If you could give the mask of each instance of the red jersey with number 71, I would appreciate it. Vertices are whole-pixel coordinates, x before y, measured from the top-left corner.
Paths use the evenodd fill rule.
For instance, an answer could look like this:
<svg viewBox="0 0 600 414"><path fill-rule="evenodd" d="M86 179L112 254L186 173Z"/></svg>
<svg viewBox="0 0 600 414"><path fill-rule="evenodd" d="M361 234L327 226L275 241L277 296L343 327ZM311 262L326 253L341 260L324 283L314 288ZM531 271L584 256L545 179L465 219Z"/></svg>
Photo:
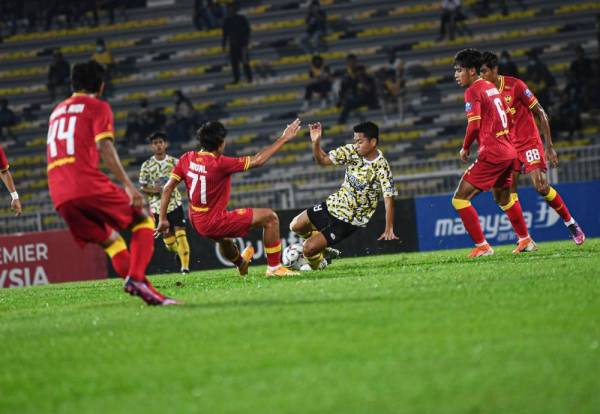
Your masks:
<svg viewBox="0 0 600 414"><path fill-rule="evenodd" d="M210 152L197 152L192 151L182 154L170 177L178 181L184 181L188 192L189 205L191 212L205 213L209 216L213 213L219 213L225 210L229 202L231 187L231 175L248 169L250 165L250 157L230 157L222 155L215 155Z"/></svg>
<svg viewBox="0 0 600 414"><path fill-rule="evenodd" d="M480 121L480 127L478 135L476 138L479 147L478 152L478 159L493 162L497 162L516 158L516 152L510 141L509 124L509 120L506 111L506 107L498 90L494 84L479 78L470 86L466 90L464 94L465 106L465 110L468 122Z"/></svg>
<svg viewBox="0 0 600 414"><path fill-rule="evenodd" d="M100 139L114 139L113 115L109 104L91 95L79 94L74 95L58 104L50 116L47 140L47 160L48 184L52 201L56 207L70 200L114 191L114 184L98 167L100 157L96 144Z"/></svg>
<svg viewBox="0 0 600 414"><path fill-rule="evenodd" d="M508 112L512 115L513 121L510 128L511 137L513 144L518 151L531 148L532 144L537 146L542 147L542 142L531 109L539 103L537 99L524 82L519 79L508 76L500 76L500 86L499 90L508 108Z"/></svg>

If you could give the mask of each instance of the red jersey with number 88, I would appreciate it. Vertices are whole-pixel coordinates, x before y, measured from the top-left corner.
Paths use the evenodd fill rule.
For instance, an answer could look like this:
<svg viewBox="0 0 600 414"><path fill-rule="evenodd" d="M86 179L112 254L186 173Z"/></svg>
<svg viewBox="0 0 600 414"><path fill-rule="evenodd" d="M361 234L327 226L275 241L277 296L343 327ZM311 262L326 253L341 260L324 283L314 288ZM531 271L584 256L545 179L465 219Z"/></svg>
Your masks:
<svg viewBox="0 0 600 414"><path fill-rule="evenodd" d="M516 158L516 152L510 141L510 135L509 130L510 126L505 104L498 90L494 84L483 79L479 79L466 89L464 94L465 106L465 110L468 122L480 121L480 127L478 135L476 138L479 146L478 153L478 159L493 162L497 162Z"/></svg>
<svg viewBox="0 0 600 414"><path fill-rule="evenodd" d="M250 165L250 157L230 157L222 155L217 156L209 152L196 152L192 151L182 154L170 177L178 181L184 181L188 192L190 211L205 213L209 216L214 213L220 213L225 210L229 202L231 187L231 175L248 169Z"/></svg>
<svg viewBox="0 0 600 414"><path fill-rule="evenodd" d="M115 186L109 178L101 172L98 166L100 158L96 142L102 139L114 139L113 115L109 104L91 95L76 94L57 105L50 117L47 140L48 184L52 201L56 207L70 200L114 191Z"/></svg>

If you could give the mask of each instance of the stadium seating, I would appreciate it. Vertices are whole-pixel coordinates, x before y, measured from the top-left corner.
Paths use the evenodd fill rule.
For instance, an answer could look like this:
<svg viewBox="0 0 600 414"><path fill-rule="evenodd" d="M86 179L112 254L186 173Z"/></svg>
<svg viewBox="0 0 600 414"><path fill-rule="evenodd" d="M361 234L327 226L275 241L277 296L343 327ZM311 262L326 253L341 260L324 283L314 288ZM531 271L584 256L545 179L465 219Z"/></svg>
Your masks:
<svg viewBox="0 0 600 414"><path fill-rule="evenodd" d="M229 152L239 155L253 153L268 143L290 120L299 115L307 122L318 120L325 126L324 142L327 148L349 140L352 123L358 120L357 114L351 115L348 125L335 125L341 109L333 106L300 111L310 58L296 43L304 28L304 9L286 0L254 1L242 11L252 23L251 60L256 72L262 65L270 68L264 76L255 73L255 83L232 85L229 64L221 49L221 30L198 31L193 28L191 18L192 1L185 0L175 6L139 9L130 13L131 21L110 25L21 34L5 38L0 47L0 98L6 98L14 110L23 115L21 123L12 129L15 136L4 141L27 212L50 211L45 170L45 138L48 116L52 107L45 84L48 65L53 51L59 48L70 63L89 58L97 37L104 37L118 64L112 82L114 91L108 99L113 107L118 138L122 141L128 112L138 109L139 99L148 98L150 108L162 107L167 116L173 112L173 92L180 89L192 100L197 110L217 114L230 130ZM372 73L384 64L388 50L394 49L405 64L409 109L403 121L392 117L384 122L382 110L360 109L360 118L375 120L382 126L381 148L393 165L395 174L421 173L402 167L414 162L455 158L464 132L464 114L462 110L462 90L453 83L452 57L457 50L468 46L499 51L508 50L521 70L525 68L527 52L534 48L543 51L542 59L547 63L560 86L567 82L565 72L574 56L573 44L581 44L589 56L597 56L595 14L600 12L600 1L587 1L575 3L556 0L526 0L527 10L514 7L507 16L498 12L485 17L477 17L471 12L466 23L473 32L473 37L461 36L452 41L435 41L439 31L439 1L417 1L373 0L367 1L330 0L322 2L329 16L328 50L321 54L334 71L343 69L346 55L353 52ZM315 174L307 136L305 132L273 158L271 166L235 178L233 204L274 205L273 187L285 183L294 186L298 203L309 204L326 195L341 179L340 170L326 169ZM119 145L120 154L132 177L136 179L141 162L149 155L144 146ZM438 179L418 182L398 182L401 194L439 190ZM586 145L600 142L598 128L591 123L586 126L584 137L568 145ZM170 151L174 156L195 147L194 138L173 145ZM2 203L0 213L7 213L6 205ZM475 1L463 1L469 8Z"/></svg>

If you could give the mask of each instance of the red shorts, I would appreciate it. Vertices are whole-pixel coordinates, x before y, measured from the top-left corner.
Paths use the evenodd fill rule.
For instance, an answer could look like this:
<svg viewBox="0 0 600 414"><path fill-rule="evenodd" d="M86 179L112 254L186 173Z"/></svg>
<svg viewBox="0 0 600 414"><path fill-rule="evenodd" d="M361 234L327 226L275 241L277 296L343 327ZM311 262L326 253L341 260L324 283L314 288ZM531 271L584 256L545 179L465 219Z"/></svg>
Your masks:
<svg viewBox="0 0 600 414"><path fill-rule="evenodd" d="M521 173L527 174L536 169L540 169L547 170L547 165L545 159L545 155L544 148L541 142L533 143L529 146L523 147L517 150L518 158L514 164L514 170Z"/></svg>
<svg viewBox="0 0 600 414"><path fill-rule="evenodd" d="M512 180L512 172L515 159L501 161L496 163L494 163L477 159L465 172L462 178L478 189L484 191L489 191L492 187L497 188L505 188L510 187Z"/></svg>
<svg viewBox="0 0 600 414"><path fill-rule="evenodd" d="M109 238L113 230L122 230L128 228L137 219L146 215L142 209L133 207L129 197L125 191L119 187L114 186L113 191L103 194L79 198L67 201L57 207L58 212L66 222L76 242L82 247L87 243L93 243L100 244Z"/></svg>
<svg viewBox="0 0 600 414"><path fill-rule="evenodd" d="M253 217L253 209L249 208L242 208L229 211L224 211L215 214L197 213L191 211L190 218L191 224L199 235L213 239L219 239L227 237L245 237L249 232Z"/></svg>

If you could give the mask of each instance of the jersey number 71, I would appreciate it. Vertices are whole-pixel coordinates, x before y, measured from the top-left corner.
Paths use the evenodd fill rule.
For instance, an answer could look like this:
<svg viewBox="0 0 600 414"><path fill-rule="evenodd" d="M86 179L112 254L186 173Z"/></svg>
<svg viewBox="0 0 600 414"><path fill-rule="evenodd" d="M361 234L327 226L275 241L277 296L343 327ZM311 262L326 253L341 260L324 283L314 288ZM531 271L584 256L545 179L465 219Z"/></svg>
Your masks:
<svg viewBox="0 0 600 414"><path fill-rule="evenodd" d="M200 187L199 191L200 195L200 204L207 205L206 188L206 176L204 175L198 174L188 171L187 176L191 178L192 182L189 191L189 197L190 201L194 200L194 192L199 181L200 183Z"/></svg>

